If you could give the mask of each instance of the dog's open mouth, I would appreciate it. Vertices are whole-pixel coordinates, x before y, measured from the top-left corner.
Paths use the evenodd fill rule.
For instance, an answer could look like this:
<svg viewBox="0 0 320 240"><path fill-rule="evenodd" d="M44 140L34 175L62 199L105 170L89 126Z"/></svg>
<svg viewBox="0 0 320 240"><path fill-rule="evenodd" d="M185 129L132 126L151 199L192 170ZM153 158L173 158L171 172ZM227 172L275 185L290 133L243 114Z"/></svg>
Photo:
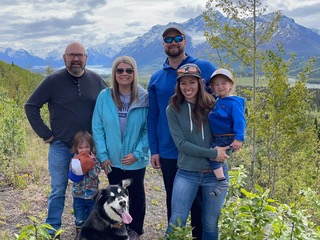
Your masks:
<svg viewBox="0 0 320 240"><path fill-rule="evenodd" d="M123 223L128 224L130 224L132 222L132 218L127 209L121 209L123 210L119 210L118 212L121 216Z"/></svg>

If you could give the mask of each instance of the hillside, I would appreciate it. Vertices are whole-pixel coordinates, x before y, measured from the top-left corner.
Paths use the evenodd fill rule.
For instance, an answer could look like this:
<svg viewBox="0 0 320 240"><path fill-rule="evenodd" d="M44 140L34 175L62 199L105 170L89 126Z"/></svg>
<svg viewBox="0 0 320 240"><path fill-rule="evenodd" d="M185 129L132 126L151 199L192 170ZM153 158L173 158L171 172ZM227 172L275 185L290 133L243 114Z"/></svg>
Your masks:
<svg viewBox="0 0 320 240"><path fill-rule="evenodd" d="M270 89L259 88L259 97L268 96L260 100L269 107L256 110L259 131L258 150L255 156L258 160L255 170L255 187L251 187L252 179L249 175L251 151L250 141L246 142L242 150L234 154L228 162L230 178L230 194L224 206L220 219L221 238L244 239L249 235L254 239L320 239L319 224L320 214L318 181L319 183L319 154L317 150L317 138L313 123L317 122L319 97L315 101L314 109L310 109L307 99L308 92L301 83L291 88L285 82L274 84ZM35 216L41 224L45 220L47 200L49 189L49 177L47 167L47 146L31 129L25 117L23 106L25 100L41 80L43 76L31 72L12 65L0 62L0 144L0 239L9 240L15 239L13 234L18 234L21 227L32 224L28 217ZM142 239L149 240L157 240L163 237L166 226L166 218L163 183L160 171L148 167L145 178L145 184L147 199L147 209L145 221L145 233ZM63 218L63 228L62 239L72 240L74 236L74 227L69 186L65 211ZM245 87L239 91L239 95L248 97L248 121L253 116L250 107L250 87ZM101 173L101 188L107 184L106 177ZM319 96L318 88L314 93ZM275 94L267 94L268 90ZM251 128L246 132L249 136ZM268 176L277 176L274 179ZM274 187L269 184L270 180ZM45 117L47 112L43 111Z"/></svg>
<svg viewBox="0 0 320 240"><path fill-rule="evenodd" d="M10 65L0 60L0 144L0 240L14 240L19 233L21 228L32 224L30 217L34 217L39 220L39 225L45 221L47 206L47 200L50 189L50 178L48 170L47 154L48 146L34 133L26 119L23 108L23 106L30 94L43 78L41 74L36 74L15 65ZM149 240L155 240L164 236L166 225L166 219L165 198L162 179L161 172L148 167L145 178L145 182L147 209L145 221L145 233L142 239ZM74 218L72 210L71 181L67 189L65 210L63 216L63 227L62 240L73 240L75 235ZM102 171L99 177L101 181L100 186L102 188L108 184L106 177Z"/></svg>

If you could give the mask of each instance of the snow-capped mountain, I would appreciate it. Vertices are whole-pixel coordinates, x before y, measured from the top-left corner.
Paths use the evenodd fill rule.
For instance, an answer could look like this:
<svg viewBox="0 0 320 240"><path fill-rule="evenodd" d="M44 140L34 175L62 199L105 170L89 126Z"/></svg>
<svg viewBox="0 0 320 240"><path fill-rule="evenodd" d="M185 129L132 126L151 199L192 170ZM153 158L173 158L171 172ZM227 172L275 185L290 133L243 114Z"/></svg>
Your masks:
<svg viewBox="0 0 320 240"><path fill-rule="evenodd" d="M198 17L190 19L183 23L175 23L171 22L166 25L155 25L149 31L144 34L120 49L116 49L120 46L109 46L106 42L96 46L92 46L87 49L88 59L88 65L103 65L106 67L111 67L113 61L116 57L124 55L132 56L137 62L139 70L148 74L160 68L166 57L163 51L161 34L169 25L179 25L186 32L187 45L186 52L191 55L196 57L200 57L211 61L210 54L216 54L207 42L203 34L206 24L201 14ZM283 15L280 21L280 27L274 35L274 37L270 43L268 43L268 48L275 49L278 42L282 42L287 53L294 53L299 57L310 57L315 55L320 58L320 35L313 29L309 29L300 25L296 24L294 20ZM61 48L52 50L45 49L40 52L30 51L30 53L22 49L16 50L9 48L0 48L0 59L9 63L13 62L18 65L25 68L30 68L30 66L45 66L60 67L64 65L62 59L64 49ZM226 22L231 23L231 19L227 18L217 11L219 22ZM258 24L264 24L268 18L268 14L258 18Z"/></svg>
<svg viewBox="0 0 320 240"><path fill-rule="evenodd" d="M14 50L10 48L8 48L3 51L2 52L3 48L0 52L0 59L8 63L13 63L19 66L26 68L31 68L31 66L38 66L47 65L46 61L43 59L39 57L32 55L23 49Z"/></svg>
<svg viewBox="0 0 320 240"><path fill-rule="evenodd" d="M178 25L186 32L187 44L186 52L190 55L203 58L212 61L209 56L216 54L209 44L207 43L203 33L205 29L205 22L201 15L182 23L169 23L165 26L156 25L148 32L134 41L130 43L118 53L115 57L123 55L129 55L135 58L141 69L147 71L159 69L166 58L163 50L161 41L161 35L165 28L171 25ZM264 49L268 47L275 50L278 42L282 42L287 53L295 53L298 58L306 58L317 55L320 59L320 36L312 30L297 24L296 24L294 20L283 15L279 24L280 25L271 42L260 47ZM270 18L270 14L266 14L258 19L258 24L265 24ZM225 22L232 23L231 19L225 17L217 11L219 22Z"/></svg>

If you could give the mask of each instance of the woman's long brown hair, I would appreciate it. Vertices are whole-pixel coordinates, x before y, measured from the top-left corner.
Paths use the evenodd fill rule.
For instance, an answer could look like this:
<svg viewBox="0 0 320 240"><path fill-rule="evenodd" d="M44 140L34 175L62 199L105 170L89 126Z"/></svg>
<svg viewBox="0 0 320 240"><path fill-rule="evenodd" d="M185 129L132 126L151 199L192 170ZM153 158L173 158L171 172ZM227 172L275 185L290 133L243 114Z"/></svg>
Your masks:
<svg viewBox="0 0 320 240"><path fill-rule="evenodd" d="M198 90L196 97L195 105L192 112L192 121L194 122L198 129L200 129L202 121L203 122L209 121L208 120L208 115L209 113L212 109L215 103L214 97L212 96L207 92L206 92L204 84L202 79L198 78L197 77L199 85ZM170 98L169 105L173 106L179 113L180 110L180 105L185 99L185 98L181 91L180 85L180 81L183 77L179 79L178 79L175 90L175 94Z"/></svg>

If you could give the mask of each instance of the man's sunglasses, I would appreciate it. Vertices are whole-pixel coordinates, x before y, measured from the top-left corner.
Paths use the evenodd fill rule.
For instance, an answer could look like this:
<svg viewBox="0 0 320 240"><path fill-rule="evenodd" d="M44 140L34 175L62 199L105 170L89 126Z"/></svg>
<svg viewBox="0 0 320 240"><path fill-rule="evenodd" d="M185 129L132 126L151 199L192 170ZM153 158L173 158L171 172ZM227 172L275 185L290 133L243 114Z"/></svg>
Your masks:
<svg viewBox="0 0 320 240"><path fill-rule="evenodd" d="M117 68L116 71L117 74L121 74L125 71L127 74L131 74L135 71L131 68L122 69L124 68Z"/></svg>
<svg viewBox="0 0 320 240"><path fill-rule="evenodd" d="M199 75L199 71L197 67L184 67L186 68L181 68L177 70L177 72L178 76L182 76L186 74L194 74Z"/></svg>
<svg viewBox="0 0 320 240"><path fill-rule="evenodd" d="M184 38L182 35L178 35L174 37L169 36L167 37L166 37L163 39L165 43L172 43L174 41L177 43L181 42L185 39Z"/></svg>

